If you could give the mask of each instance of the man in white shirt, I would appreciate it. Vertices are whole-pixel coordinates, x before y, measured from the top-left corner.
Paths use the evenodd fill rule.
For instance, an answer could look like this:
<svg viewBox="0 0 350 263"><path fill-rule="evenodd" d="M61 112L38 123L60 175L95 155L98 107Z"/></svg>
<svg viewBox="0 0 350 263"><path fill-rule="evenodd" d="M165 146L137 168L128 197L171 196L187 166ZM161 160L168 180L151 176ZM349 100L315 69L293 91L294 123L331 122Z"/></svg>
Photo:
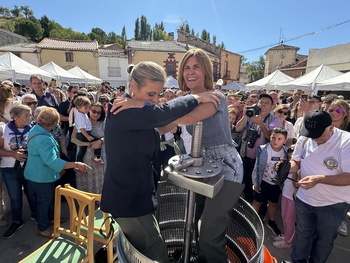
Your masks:
<svg viewBox="0 0 350 263"><path fill-rule="evenodd" d="M332 250L334 241L337 236L337 230L348 208L350 201L350 133L343 131L332 126L332 121L331 117L327 112L320 110L315 110L309 112L304 118L304 125L302 129L293 154L291 162L292 167L290 172L296 172L300 169L301 178L295 186L300 186L297 195L295 203L296 207L296 229L293 243L291 256L294 263L299 263L303 262L316 263L326 262L326 261Z"/></svg>

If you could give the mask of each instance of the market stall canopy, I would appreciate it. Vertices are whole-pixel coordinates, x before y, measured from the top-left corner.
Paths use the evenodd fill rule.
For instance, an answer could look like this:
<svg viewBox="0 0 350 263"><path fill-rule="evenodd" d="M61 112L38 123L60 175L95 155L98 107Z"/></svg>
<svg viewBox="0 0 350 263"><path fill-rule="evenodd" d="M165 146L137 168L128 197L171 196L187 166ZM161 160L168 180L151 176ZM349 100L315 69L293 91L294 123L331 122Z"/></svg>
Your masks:
<svg viewBox="0 0 350 263"><path fill-rule="evenodd" d="M350 92L350 72L348 72L346 73L323 81L317 82L316 81L315 88L317 88L319 90L349 90Z"/></svg>
<svg viewBox="0 0 350 263"><path fill-rule="evenodd" d="M11 79L13 82L15 78L15 71L11 69L5 68L7 67L0 66L0 81L7 79Z"/></svg>
<svg viewBox="0 0 350 263"><path fill-rule="evenodd" d="M100 79L88 73L80 68L81 67L76 66L71 69L68 70L69 72L73 74L84 78L85 80L85 82L91 83L98 84L102 83L102 79Z"/></svg>
<svg viewBox="0 0 350 263"><path fill-rule="evenodd" d="M234 82L232 82L226 85L221 87L222 90L241 90L245 89L245 85L242 83Z"/></svg>
<svg viewBox="0 0 350 263"><path fill-rule="evenodd" d="M13 53L9 52L0 56L0 66L7 68L9 70L14 70L15 72L15 79L12 81L21 80L29 80L31 75L39 75L42 77L51 78L55 78L55 75L42 69L31 64L13 54Z"/></svg>
<svg viewBox="0 0 350 263"><path fill-rule="evenodd" d="M165 88L176 88L178 89L179 88L178 81L173 77L171 76L170 75L164 85Z"/></svg>
<svg viewBox="0 0 350 263"><path fill-rule="evenodd" d="M58 81L75 82L85 82L85 78L84 78L81 76L76 75L62 68L56 64L52 61L44 65L40 67L40 68L49 72L57 76L54 78Z"/></svg>
<svg viewBox="0 0 350 263"><path fill-rule="evenodd" d="M323 64L307 74L300 77L292 81L283 83L277 85L277 89L282 90L294 90L299 89L304 90L308 90L310 91L314 89L316 83L336 76L342 75L343 73L333 69L326 65Z"/></svg>
<svg viewBox="0 0 350 263"><path fill-rule="evenodd" d="M269 75L261 79L254 82L250 83L246 85L246 89L250 90L253 89L278 89L275 87L279 84L291 81L295 79L285 74L279 70L277 70L275 71Z"/></svg>

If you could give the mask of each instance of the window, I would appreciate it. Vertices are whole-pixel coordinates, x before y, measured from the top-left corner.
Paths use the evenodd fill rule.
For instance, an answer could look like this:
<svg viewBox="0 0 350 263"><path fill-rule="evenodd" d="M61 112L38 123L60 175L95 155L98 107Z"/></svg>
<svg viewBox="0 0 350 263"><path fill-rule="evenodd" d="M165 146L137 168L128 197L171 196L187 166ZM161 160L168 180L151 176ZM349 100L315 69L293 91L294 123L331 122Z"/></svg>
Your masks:
<svg viewBox="0 0 350 263"><path fill-rule="evenodd" d="M174 53L168 53L168 59L174 59Z"/></svg>
<svg viewBox="0 0 350 263"><path fill-rule="evenodd" d="M166 65L166 68L167 76L174 76L172 77L176 78L176 67L175 63L176 62L172 63L168 61Z"/></svg>
<svg viewBox="0 0 350 263"><path fill-rule="evenodd" d="M66 62L74 62L73 53L74 52L66 52L65 54L66 58Z"/></svg>

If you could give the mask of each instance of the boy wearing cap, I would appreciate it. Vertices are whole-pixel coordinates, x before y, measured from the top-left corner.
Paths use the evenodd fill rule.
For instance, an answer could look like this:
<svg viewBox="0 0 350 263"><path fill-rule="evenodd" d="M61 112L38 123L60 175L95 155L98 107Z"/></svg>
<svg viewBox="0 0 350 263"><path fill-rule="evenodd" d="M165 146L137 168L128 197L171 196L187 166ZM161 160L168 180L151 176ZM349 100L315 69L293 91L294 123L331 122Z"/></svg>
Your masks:
<svg viewBox="0 0 350 263"><path fill-rule="evenodd" d="M332 250L334 241L337 236L337 230L348 208L350 201L350 133L343 131L332 126L332 121L331 117L327 112L320 110L315 110L308 113L304 118L304 125L300 133L301 137L297 141L295 149L291 159L291 172L295 173L300 169L301 180L295 185L299 186L295 202L296 210L296 228L291 255L293 262L301 262L320 263L326 261Z"/></svg>

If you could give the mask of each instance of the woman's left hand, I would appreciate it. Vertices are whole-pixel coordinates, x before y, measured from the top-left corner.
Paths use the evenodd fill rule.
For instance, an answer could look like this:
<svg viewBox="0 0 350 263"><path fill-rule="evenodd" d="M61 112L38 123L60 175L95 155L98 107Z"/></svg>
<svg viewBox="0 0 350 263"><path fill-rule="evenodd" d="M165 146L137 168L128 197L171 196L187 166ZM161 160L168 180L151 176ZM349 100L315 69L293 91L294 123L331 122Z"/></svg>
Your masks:
<svg viewBox="0 0 350 263"><path fill-rule="evenodd" d="M122 97L118 97L114 99L112 107L110 111L111 112L115 115L119 113L120 111L131 108L141 108L144 106L144 102L143 101L135 100L128 98Z"/></svg>
<svg viewBox="0 0 350 263"><path fill-rule="evenodd" d="M222 95L219 93L215 91L208 91L206 92L205 92L193 95L197 100L199 104L204 103L214 103L215 107L216 106L220 104L220 98L222 98Z"/></svg>

